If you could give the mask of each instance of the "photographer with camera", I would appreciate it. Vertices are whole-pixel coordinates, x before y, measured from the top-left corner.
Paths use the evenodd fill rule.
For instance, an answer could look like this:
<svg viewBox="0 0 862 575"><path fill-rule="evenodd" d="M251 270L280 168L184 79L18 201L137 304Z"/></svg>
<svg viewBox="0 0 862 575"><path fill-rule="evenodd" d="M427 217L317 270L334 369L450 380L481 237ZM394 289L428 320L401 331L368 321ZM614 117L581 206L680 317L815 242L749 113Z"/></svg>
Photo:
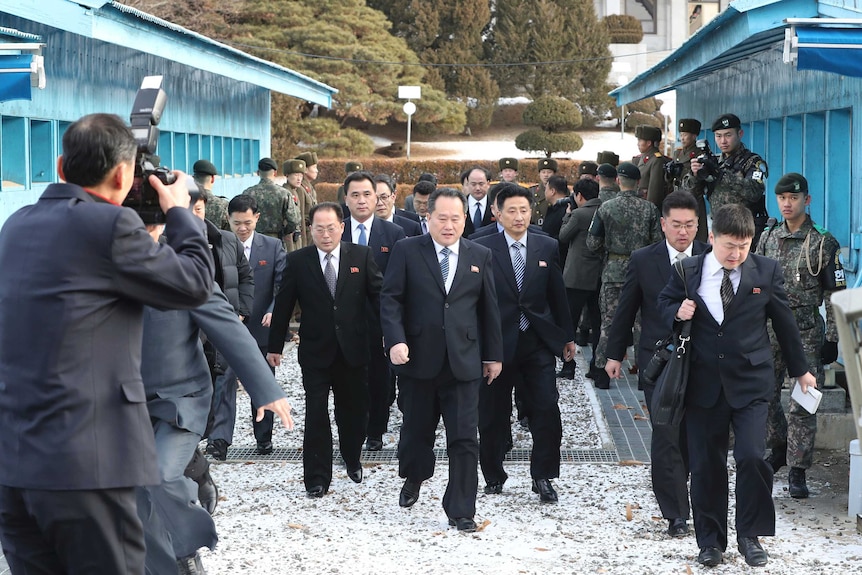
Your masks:
<svg viewBox="0 0 862 575"><path fill-rule="evenodd" d="M716 144L721 153L719 157L712 156L707 140L700 140L695 144L702 150L701 154L691 160L691 175L685 178L684 187L696 196L705 195L710 204L710 210L713 214L722 206L733 203L742 204L754 214L755 230L751 245L756 246L768 218L764 197L765 185L764 181L768 175L767 163L757 154L747 149L741 140L743 133L740 120L735 114L724 114L714 121L711 128L714 134Z"/></svg>
<svg viewBox="0 0 862 575"><path fill-rule="evenodd" d="M135 211L121 207L133 184L140 146L132 132L116 115L90 114L71 124L65 133L57 171L64 183L49 185L36 204L24 207L9 218L0 232L0 376L5 391L0 394L0 540L12 573L144 574L144 533L137 512L135 487L160 482L155 446L141 375L142 319L144 305L167 309L188 309L204 304L213 289L213 260L199 222L188 209L189 197L181 172L169 173L180 181L167 186L155 174L137 183L155 192L160 215L173 231L164 244L155 244Z"/></svg>

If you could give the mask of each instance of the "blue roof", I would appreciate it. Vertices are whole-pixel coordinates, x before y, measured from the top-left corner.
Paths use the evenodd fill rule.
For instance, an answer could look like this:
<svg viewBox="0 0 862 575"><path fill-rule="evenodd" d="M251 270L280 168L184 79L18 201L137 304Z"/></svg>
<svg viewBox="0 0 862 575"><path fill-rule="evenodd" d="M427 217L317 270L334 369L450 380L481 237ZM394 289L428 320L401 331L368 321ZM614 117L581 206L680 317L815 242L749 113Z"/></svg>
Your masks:
<svg viewBox="0 0 862 575"><path fill-rule="evenodd" d="M133 8L115 2L103 0L43 0L22 2L18 0L0 0L0 11L55 28L86 37L140 51L236 80L265 88L327 107L331 107L333 94L337 93L336 89L295 71L251 55L192 31Z"/></svg>
<svg viewBox="0 0 862 575"><path fill-rule="evenodd" d="M819 16L820 3L816 0L736 0L724 11L690 37L683 45L660 62L625 85L609 93L621 104L625 104L672 90L767 49L784 39L785 18L810 18Z"/></svg>

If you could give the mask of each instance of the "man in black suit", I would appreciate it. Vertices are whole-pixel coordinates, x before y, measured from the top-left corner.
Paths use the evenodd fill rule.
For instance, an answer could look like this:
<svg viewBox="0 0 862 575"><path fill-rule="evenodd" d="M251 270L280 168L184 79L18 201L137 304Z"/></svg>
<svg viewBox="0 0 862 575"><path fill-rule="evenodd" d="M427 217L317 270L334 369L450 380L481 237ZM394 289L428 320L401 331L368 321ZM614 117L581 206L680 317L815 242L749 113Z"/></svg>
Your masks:
<svg viewBox="0 0 862 575"><path fill-rule="evenodd" d="M461 531L475 531L475 505L478 482L478 398L483 376L489 385L501 373L503 349L490 250L462 238L467 200L459 191L451 188L439 188L429 197L429 234L403 240L395 245L381 296L381 314L386 349L400 379L399 405L404 415L398 451L400 476L406 479L399 498L399 506L410 507L416 502L422 482L433 475L435 458L433 450L435 430L442 414L446 429L449 460L449 482L442 503L451 524Z"/></svg>
<svg viewBox="0 0 862 575"><path fill-rule="evenodd" d="M431 193L436 189L436 185L429 181L425 180L421 180L413 187L413 204L416 214L419 219L420 227L422 234L428 234L428 201Z"/></svg>
<svg viewBox="0 0 862 575"><path fill-rule="evenodd" d="M9 217L0 233L0 382L0 544L13 573L144 574L145 545L141 522L137 515L135 488L160 482L155 446L141 375L142 315L145 304L166 309L189 309L206 302L213 287L214 265L201 225L190 211L184 173L174 172L178 182L166 188L154 175L148 180L157 192L166 223L174 230L164 245L154 243L137 213L121 206L133 183L137 142L119 116L92 113L71 124L63 136L63 153L56 166L63 183L50 185L35 204L25 207Z"/></svg>
<svg viewBox="0 0 862 575"><path fill-rule="evenodd" d="M637 365L647 366L655 350L655 343L667 337L671 328L664 320L658 307L658 296L672 273L673 262L702 253L708 245L694 240L698 225L697 201L689 192L682 190L670 194L663 200L661 225L666 241L636 250L632 254L616 313L609 330L606 371L611 378L620 378L621 362L626 352L627 342L639 310L641 315L641 335L637 352ZM651 443L651 465L652 487L663 516L669 521L668 533L675 538L685 536L689 531L687 522L689 515L688 486L688 456L684 420L679 426L660 426L653 424ZM643 390L647 410L651 409L655 384L643 381L641 369L639 376L639 389Z"/></svg>
<svg viewBox="0 0 862 575"><path fill-rule="evenodd" d="M508 449L513 389L519 388L519 398L528 414L534 446L531 458L532 487L542 502L555 502L559 499L550 480L559 476L562 428L555 374L557 354L569 362L575 354L574 335L559 260L558 242L551 237L532 234L527 231L532 211L532 193L516 184L504 184L496 194L497 217L505 232L478 239L477 243L492 250L494 265L494 280L500 313L504 348L503 371L492 384L480 387L479 399L480 464L486 481L485 494L500 494L507 476L503 468L503 460Z"/></svg>
<svg viewBox="0 0 862 575"><path fill-rule="evenodd" d="M360 456L368 415L367 366L369 362L369 309L378 309L382 278L369 248L341 241L344 226L341 207L336 203L324 202L311 208L311 236L315 244L289 254L285 279L276 298L269 340L268 360L273 367L279 365L291 314L297 302L302 306L304 316L313 320L300 322L298 359L302 370L306 401L306 418L303 445L304 484L309 497L322 497L328 490L332 477L332 439L328 407L329 390L333 392L340 449L350 480L360 484L363 477ZM352 188L345 186L349 197Z"/></svg>
<svg viewBox="0 0 862 575"><path fill-rule="evenodd" d="M379 174L374 177L375 188L377 196L377 203L375 209L375 214L378 218L395 224L403 229L407 237L411 237L423 234L420 224L420 217L415 213L395 208L397 198L396 185L390 177L384 174Z"/></svg>
<svg viewBox="0 0 862 575"><path fill-rule="evenodd" d="M785 359L789 375L797 378L803 392L816 385L816 378L809 372L799 332L785 295L782 268L776 260L748 253L755 230L752 213L741 204L728 204L715 211L710 235L711 249L698 256L683 260L685 280L673 273L659 296L659 306L668 329L676 321L692 320L690 367L686 397L686 421L691 469L691 497L700 563L709 567L721 563L727 544L728 485L727 460L730 426L734 433L734 457L736 464L736 529L738 548L750 566L764 565L768 559L757 538L761 535L773 535L775 531L775 512L772 497L773 468L764 459L768 405L774 391L772 351L766 325L770 319Z"/></svg>
<svg viewBox="0 0 862 575"><path fill-rule="evenodd" d="M489 171L478 166L474 166L463 171L460 176L463 192L467 195L468 207L463 236L468 237L480 228L489 224L494 221L491 205L494 199L488 194L491 175Z"/></svg>
<svg viewBox="0 0 862 575"><path fill-rule="evenodd" d="M392 248L396 242L406 237L404 229L395 224L376 217L377 195L375 184L370 173L358 170L345 179L345 201L349 210L349 217L345 219L342 241L367 246L371 249L374 259L381 274L385 275ZM390 367L382 348L382 334L379 317L379 306L368 311L369 347L370 361L368 368L368 407L367 448L372 451L382 450L383 445L382 438L388 427L389 411L394 399L395 388L391 379Z"/></svg>

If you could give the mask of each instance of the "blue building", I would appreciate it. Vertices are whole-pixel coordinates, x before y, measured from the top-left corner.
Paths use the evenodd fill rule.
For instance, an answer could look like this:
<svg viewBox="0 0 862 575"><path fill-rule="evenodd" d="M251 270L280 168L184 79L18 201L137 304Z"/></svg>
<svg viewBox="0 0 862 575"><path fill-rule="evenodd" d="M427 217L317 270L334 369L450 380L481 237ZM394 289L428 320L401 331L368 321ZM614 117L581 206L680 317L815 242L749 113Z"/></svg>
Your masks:
<svg viewBox="0 0 862 575"><path fill-rule="evenodd" d="M800 172L808 179L812 197L810 212L814 220L829 229L841 243L847 273L859 283L862 279L860 253L862 246L862 156L862 12L862 0L737 0L664 60L613 93L620 105L676 89L678 118L699 118L706 128L722 113L735 113L743 121L743 142L768 162L767 198L769 211L780 218L772 191L775 183L784 172ZM706 131L700 136L712 139L712 134Z"/></svg>
<svg viewBox="0 0 862 575"><path fill-rule="evenodd" d="M165 166L189 172L194 162L201 158L213 161L220 173L214 193L231 197L256 182L257 159L270 155L270 97L271 90L330 108L335 89L301 74L250 55L127 6L104 0L0 0L0 100L0 142L0 223L21 206L33 203L48 184L58 181L56 166L64 131L70 123L91 112L109 112L127 118L143 77L162 74L167 104L159 126L161 132L157 153ZM39 81L40 56L44 66L44 89L27 85Z"/></svg>

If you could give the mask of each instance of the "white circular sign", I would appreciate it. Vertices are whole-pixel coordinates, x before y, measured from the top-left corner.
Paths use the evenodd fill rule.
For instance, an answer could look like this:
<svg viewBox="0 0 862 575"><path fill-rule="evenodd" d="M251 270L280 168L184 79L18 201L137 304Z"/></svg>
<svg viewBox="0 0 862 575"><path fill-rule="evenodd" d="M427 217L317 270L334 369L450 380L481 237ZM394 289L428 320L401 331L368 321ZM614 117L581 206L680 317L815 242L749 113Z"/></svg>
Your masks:
<svg viewBox="0 0 862 575"><path fill-rule="evenodd" d="M403 110L406 115L410 116L416 112L416 105L412 102L408 102L403 105Z"/></svg>

